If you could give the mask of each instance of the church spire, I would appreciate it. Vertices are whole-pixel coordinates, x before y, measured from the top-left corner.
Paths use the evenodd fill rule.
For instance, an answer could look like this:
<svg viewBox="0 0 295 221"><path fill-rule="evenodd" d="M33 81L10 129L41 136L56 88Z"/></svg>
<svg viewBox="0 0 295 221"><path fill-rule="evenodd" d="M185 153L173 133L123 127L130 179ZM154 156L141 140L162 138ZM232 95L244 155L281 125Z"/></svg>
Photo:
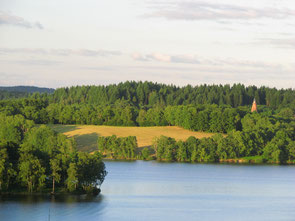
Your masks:
<svg viewBox="0 0 295 221"><path fill-rule="evenodd" d="M257 106L255 98L254 98L251 110L251 112L255 112L253 111L258 112L257 110Z"/></svg>

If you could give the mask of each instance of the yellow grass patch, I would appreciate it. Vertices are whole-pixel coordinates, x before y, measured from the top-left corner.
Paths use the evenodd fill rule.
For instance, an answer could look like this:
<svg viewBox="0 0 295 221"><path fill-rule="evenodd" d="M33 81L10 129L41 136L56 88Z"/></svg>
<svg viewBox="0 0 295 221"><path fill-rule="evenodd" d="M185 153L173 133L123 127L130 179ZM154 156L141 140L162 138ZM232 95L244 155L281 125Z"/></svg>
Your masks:
<svg viewBox="0 0 295 221"><path fill-rule="evenodd" d="M137 137L138 147L141 148L147 146L151 146L155 138L162 135L174 138L177 140L181 140L185 141L188 137L193 136L197 138L209 137L213 135L213 133L197 132L190 131L179 127L174 126L154 127L129 127L107 126L83 125L53 125L51 126L55 131L63 133L70 137L75 137L77 142L77 146L79 150L88 151L94 151L97 147L97 138L100 136L108 136L115 135L119 137L135 136Z"/></svg>

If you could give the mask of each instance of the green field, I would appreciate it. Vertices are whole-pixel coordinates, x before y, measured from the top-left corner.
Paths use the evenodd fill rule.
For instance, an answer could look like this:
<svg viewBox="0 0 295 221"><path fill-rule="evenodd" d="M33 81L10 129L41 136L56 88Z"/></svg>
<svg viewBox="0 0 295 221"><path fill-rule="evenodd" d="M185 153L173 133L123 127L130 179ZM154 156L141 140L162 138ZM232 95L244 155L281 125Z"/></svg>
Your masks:
<svg viewBox="0 0 295 221"><path fill-rule="evenodd" d="M75 137L77 144L78 150L84 151L91 152L97 149L97 140L99 136L108 136L115 135L119 137L135 136L137 137L138 147L141 148L152 145L154 139L162 135L172 137L178 140L186 140L188 137L193 136L197 138L209 137L213 135L213 133L197 132L190 131L179 127L174 126L156 127L129 127L107 126L81 125L48 125L53 129L58 132L63 133L69 137Z"/></svg>

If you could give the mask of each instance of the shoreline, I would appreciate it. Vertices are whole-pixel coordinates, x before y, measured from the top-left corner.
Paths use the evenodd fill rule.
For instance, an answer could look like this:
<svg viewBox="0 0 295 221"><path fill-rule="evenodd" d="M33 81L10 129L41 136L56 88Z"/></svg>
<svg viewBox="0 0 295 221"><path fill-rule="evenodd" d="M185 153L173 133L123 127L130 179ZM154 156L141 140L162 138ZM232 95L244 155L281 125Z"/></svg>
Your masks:
<svg viewBox="0 0 295 221"><path fill-rule="evenodd" d="M0 192L0 197L3 196L48 196L52 197L59 196L84 196L82 195L89 196L96 196L100 195L101 191L101 189L99 188L97 188L97 192L94 192L88 193L84 191L67 192L63 191L52 193L51 191L37 192L31 192L31 193L24 190L25 191L20 191L18 192L16 191Z"/></svg>
<svg viewBox="0 0 295 221"><path fill-rule="evenodd" d="M149 160L135 159L119 159L107 158L103 158L103 161L114 161L123 162L142 161L154 161L160 163L178 163L197 164L230 164L249 165L285 165L294 166L295 164L295 162L287 162L283 164L278 162L256 162L255 160L239 159L231 159L221 160L214 162L199 162L181 161L169 161L161 160L161 161L154 159Z"/></svg>

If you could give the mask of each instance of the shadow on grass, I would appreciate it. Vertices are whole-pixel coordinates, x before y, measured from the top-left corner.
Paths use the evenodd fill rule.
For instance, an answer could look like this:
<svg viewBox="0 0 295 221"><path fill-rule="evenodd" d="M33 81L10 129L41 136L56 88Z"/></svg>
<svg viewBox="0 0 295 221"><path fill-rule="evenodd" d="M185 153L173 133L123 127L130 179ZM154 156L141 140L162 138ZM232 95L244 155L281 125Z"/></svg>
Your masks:
<svg viewBox="0 0 295 221"><path fill-rule="evenodd" d="M96 150L98 150L97 142L99 135L100 134L94 133L90 133L92 134L75 135L74 137L77 143L77 149L80 151L88 152L92 152Z"/></svg>
<svg viewBox="0 0 295 221"><path fill-rule="evenodd" d="M77 128L78 130L78 126L74 125L62 125L58 124L60 125L49 124L48 126L51 128L55 131L59 133L64 133L76 130Z"/></svg>

